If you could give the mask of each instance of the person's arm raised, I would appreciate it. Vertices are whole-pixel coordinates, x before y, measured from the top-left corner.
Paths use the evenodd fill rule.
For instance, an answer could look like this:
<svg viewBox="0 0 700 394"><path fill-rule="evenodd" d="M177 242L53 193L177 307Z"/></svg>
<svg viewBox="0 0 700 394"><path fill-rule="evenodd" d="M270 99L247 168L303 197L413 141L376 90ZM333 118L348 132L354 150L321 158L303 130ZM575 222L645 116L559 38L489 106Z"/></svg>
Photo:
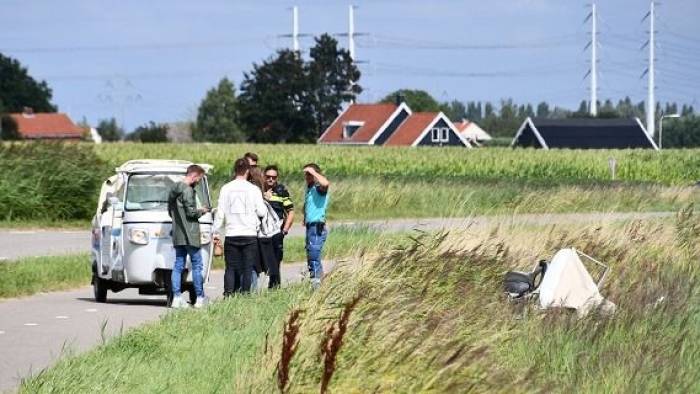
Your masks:
<svg viewBox="0 0 700 394"><path fill-rule="evenodd" d="M323 175L316 171L312 168L311 167L307 167L304 171L312 175L319 186L319 191L324 193L328 191L330 184L329 180Z"/></svg>

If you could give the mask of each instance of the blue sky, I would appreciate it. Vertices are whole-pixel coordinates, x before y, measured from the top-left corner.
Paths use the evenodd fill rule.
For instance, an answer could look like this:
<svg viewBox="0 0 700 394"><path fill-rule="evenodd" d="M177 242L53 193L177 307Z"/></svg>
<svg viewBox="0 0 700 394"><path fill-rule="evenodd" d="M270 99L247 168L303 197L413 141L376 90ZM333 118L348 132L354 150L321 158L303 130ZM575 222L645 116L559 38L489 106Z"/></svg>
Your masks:
<svg viewBox="0 0 700 394"><path fill-rule="evenodd" d="M200 99L225 75L238 85L251 64L271 56L277 48L291 46L290 39L278 36L291 33L291 5L299 6L301 34L347 33L348 2L314 0L284 1L140 1L132 0L110 1L65 0L59 1L0 0L0 52L16 58L29 69L33 76L47 81L54 91L54 102L76 121L84 117L93 124L100 119L114 116L130 130L148 121L165 122L194 119ZM580 101L589 97L588 82L584 77L589 68L590 53L583 50L590 37L590 25L583 22L589 11L588 1L548 0L388 1L355 1L356 31L368 34L357 38L357 55L363 75L360 82L365 90L360 101L371 102L398 88L425 89L439 100L498 100L508 97L535 104L541 100L575 109ZM648 23L641 20L650 7L647 0L598 0L600 55L599 97L617 99L629 94L636 102L646 96L646 79L639 79L647 65L647 51L639 49L647 39ZM670 0L657 6L657 100L697 104L700 79L700 2L696 0ZM302 50L312 45L312 37L301 38ZM344 47L348 39L338 37Z"/></svg>

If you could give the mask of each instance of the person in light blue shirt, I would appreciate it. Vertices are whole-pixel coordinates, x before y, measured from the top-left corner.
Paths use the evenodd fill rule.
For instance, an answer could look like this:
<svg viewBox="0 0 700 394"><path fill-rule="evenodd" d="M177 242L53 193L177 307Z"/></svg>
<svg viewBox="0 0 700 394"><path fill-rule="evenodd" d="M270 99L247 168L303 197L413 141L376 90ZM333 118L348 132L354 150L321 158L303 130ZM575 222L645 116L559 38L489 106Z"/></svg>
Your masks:
<svg viewBox="0 0 700 394"><path fill-rule="evenodd" d="M326 213L329 201L329 189L330 183L327 178L323 175L319 166L314 163L309 163L303 167L307 186L305 198L304 211L304 224L306 228L306 239L305 243L307 255L307 260L312 286L314 289L319 288L323 274L323 269L321 258L322 249L327 237L328 231L326 227Z"/></svg>

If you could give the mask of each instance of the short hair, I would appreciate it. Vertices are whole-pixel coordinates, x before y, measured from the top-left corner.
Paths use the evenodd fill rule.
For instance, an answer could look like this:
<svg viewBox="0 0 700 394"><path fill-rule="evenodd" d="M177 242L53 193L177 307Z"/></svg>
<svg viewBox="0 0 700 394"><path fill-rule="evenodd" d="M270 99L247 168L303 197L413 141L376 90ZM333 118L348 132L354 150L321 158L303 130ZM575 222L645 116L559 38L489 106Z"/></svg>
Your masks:
<svg viewBox="0 0 700 394"><path fill-rule="evenodd" d="M252 152L246 152L243 157L245 159L249 159L254 161L258 163L259 159L258 155Z"/></svg>
<svg viewBox="0 0 700 394"><path fill-rule="evenodd" d="M319 165L315 163L309 163L305 165L304 164L303 169L308 168L313 168L316 172L321 173L322 173L322 171Z"/></svg>
<svg viewBox="0 0 700 394"><path fill-rule="evenodd" d="M197 173L195 174L201 175L205 174L205 172L204 168L199 165L195 164L194 164L187 166L186 174L188 175L192 173Z"/></svg>
<svg viewBox="0 0 700 394"><path fill-rule="evenodd" d="M243 175L248 171L249 171L250 167L246 158L240 158L235 161L234 166L234 173L236 176Z"/></svg>
<svg viewBox="0 0 700 394"><path fill-rule="evenodd" d="M274 170L275 172L279 173L279 171L278 166L273 164L274 165L270 165L266 166L263 172L264 173L265 173L270 170Z"/></svg>

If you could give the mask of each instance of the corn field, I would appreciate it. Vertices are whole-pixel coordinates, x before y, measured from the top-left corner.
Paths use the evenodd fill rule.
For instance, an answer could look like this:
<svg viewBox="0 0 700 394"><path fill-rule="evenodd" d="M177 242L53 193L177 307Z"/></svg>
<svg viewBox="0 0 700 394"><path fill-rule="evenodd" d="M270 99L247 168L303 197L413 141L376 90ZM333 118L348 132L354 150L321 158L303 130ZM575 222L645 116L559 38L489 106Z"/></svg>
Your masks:
<svg viewBox="0 0 700 394"><path fill-rule="evenodd" d="M549 151L505 148L492 148L468 150L460 148L406 148L292 145L204 144L139 144L119 143L96 145L98 155L113 167L127 160L140 158L163 159L179 159L210 163L216 167L213 174L215 180L228 178L234 160L250 150L260 155L262 164L277 164L284 175L300 174L303 164L316 161L331 177L362 177L366 176L417 180L446 179L523 181L569 183L605 182L613 180L609 162L613 159L616 163L615 180L631 182L654 183L669 185L688 185L700 181L700 150L666 150L662 152L633 150L553 150Z"/></svg>

